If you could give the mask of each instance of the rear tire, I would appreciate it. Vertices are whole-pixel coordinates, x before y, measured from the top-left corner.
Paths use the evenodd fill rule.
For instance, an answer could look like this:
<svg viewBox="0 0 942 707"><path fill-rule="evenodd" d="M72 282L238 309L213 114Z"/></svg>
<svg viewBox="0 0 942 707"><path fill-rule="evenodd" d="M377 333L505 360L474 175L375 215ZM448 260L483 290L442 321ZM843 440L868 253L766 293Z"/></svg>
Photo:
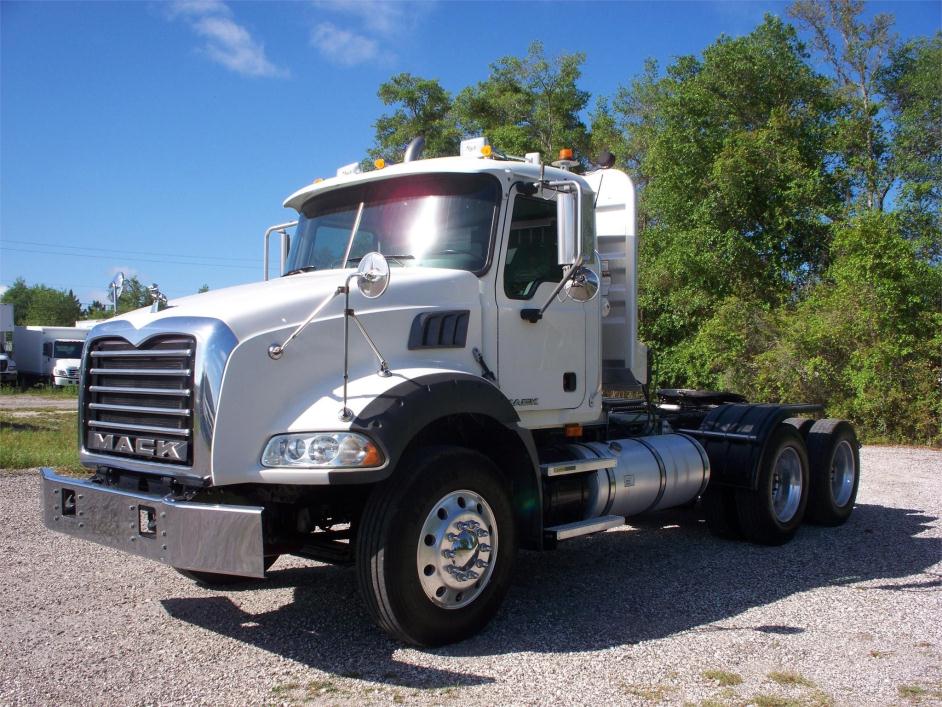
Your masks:
<svg viewBox="0 0 942 707"><path fill-rule="evenodd" d="M770 435L758 467L758 485L756 490L737 489L736 494L737 515L745 538L754 543L766 545L781 545L791 540L803 519L809 496L809 465L806 445L798 430L790 424L780 424Z"/></svg>
<svg viewBox="0 0 942 707"><path fill-rule="evenodd" d="M782 424L790 425L797 429L803 438L807 441L808 434L815 422L815 420L808 418L789 418L784 420Z"/></svg>
<svg viewBox="0 0 942 707"><path fill-rule="evenodd" d="M854 507L859 483L859 445L853 426L847 421L835 419L826 419L815 422L808 435L808 451L811 471L810 484L810 496L808 508L808 520L813 523L826 526L838 526L847 521Z"/></svg>
<svg viewBox="0 0 942 707"><path fill-rule="evenodd" d="M435 646L464 640L482 629L496 612L508 588L517 544L510 496L504 479L492 461L479 453L458 447L421 448L402 461L398 473L373 489L365 507L356 541L356 564L358 584L370 614L379 627L395 639L416 645Z"/></svg>

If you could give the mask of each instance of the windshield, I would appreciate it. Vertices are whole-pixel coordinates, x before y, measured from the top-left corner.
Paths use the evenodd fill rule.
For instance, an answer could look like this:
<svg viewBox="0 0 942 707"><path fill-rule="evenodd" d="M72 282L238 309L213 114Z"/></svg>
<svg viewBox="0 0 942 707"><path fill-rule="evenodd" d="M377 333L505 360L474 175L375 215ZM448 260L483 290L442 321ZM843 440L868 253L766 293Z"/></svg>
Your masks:
<svg viewBox="0 0 942 707"><path fill-rule="evenodd" d="M364 203L362 218L350 254L349 266L355 266L359 258L372 250L385 254L393 265L450 268L478 272L485 270L500 197L500 184L493 176L477 174L436 174L409 176L371 182L332 191L312 198L303 207L295 234L291 239L286 272L312 268L320 269L342 268L344 253L360 202Z"/></svg>
<svg viewBox="0 0 942 707"><path fill-rule="evenodd" d="M54 358L69 359L80 359L82 354L83 342L79 341L55 341L53 356Z"/></svg>

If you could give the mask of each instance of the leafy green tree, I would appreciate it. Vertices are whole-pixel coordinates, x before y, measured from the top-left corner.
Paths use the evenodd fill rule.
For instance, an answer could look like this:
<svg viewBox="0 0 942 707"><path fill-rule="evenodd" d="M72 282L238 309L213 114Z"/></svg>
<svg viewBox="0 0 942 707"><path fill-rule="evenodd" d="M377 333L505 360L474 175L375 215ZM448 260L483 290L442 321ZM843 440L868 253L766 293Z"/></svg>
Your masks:
<svg viewBox="0 0 942 707"><path fill-rule="evenodd" d="M937 33L934 37L915 39L894 51L880 75L881 88L894 118L892 137L892 164L894 172L900 179L900 191L897 201L905 235L916 243L923 257L937 262L942 255L942 216L942 99L942 34Z"/></svg>
<svg viewBox="0 0 942 707"><path fill-rule="evenodd" d="M110 304L105 304L98 300L94 300L82 313L83 318L92 320L105 319L109 318L113 316L112 308Z"/></svg>
<svg viewBox="0 0 942 707"><path fill-rule="evenodd" d="M22 326L26 324L29 305L32 298L33 290L22 277L18 277L14 282L3 294L0 298L0 302L13 305L14 323L17 326Z"/></svg>
<svg viewBox="0 0 942 707"><path fill-rule="evenodd" d="M542 42L532 42L525 57L506 56L491 64L489 78L461 91L455 99L455 108L460 128L466 134L485 134L497 151L520 156L531 151L540 151L545 160L554 159L561 148L571 148L585 157L590 147L588 130L579 115L588 105L589 93L577 87L585 57L582 53L564 54L553 60L546 59Z"/></svg>
<svg viewBox="0 0 942 707"><path fill-rule="evenodd" d="M71 290L67 291L55 289L44 285L27 285L23 278L17 278L13 285L3 294L2 303L14 304L14 323L20 326L29 325L52 326L72 326L81 317L81 305Z"/></svg>
<svg viewBox="0 0 942 707"><path fill-rule="evenodd" d="M812 35L812 42L834 73L833 89L842 102L842 115L835 125L834 144L840 162L836 170L845 180L847 187L846 195L849 202L854 200L869 209L882 210L887 196L895 181L892 166L890 143L885 127L885 112L879 89L879 74L886 59L894 47L895 38L891 31L894 19L888 14L877 14L868 25L860 20L864 7L864 0L796 0L789 8L789 14Z"/></svg>
<svg viewBox="0 0 942 707"><path fill-rule="evenodd" d="M921 259L913 243L903 237L899 215L871 212L855 218L836 229L833 260L825 276L804 300L782 314L781 332L769 349L754 358L757 394L769 398L828 403L828 415L854 419L871 438L939 443L942 397L939 382L942 369L938 353L942 347L942 314L939 307L939 294L942 290L942 271Z"/></svg>
<svg viewBox="0 0 942 707"><path fill-rule="evenodd" d="M642 239L640 297L642 336L659 351L661 370L672 383L689 384L692 360L704 358L697 345L698 333L731 297L750 308L773 307L794 298L825 269L830 232L827 220L840 214L839 193L825 168L827 157L825 146L833 108L825 78L814 73L793 28L770 16L750 34L736 39L723 37L704 50L702 60L681 56L658 81L649 75L638 82L644 89L624 92L625 100L644 93L633 105L644 132L640 170L652 178L643 191L649 226Z"/></svg>
<svg viewBox="0 0 942 707"><path fill-rule="evenodd" d="M137 276L132 276L125 279L122 292L118 299L118 314L149 306L152 304L152 298L147 286L142 283Z"/></svg>
<svg viewBox="0 0 942 707"><path fill-rule="evenodd" d="M385 106L395 106L393 113L381 115L374 124L375 132L375 143L369 154L373 159L382 158L389 162L401 162L406 147L413 138L422 135L425 139L424 157L438 157L458 154L460 137L452 108L452 97L437 80L418 77L408 73L398 73L379 87L378 95Z"/></svg>

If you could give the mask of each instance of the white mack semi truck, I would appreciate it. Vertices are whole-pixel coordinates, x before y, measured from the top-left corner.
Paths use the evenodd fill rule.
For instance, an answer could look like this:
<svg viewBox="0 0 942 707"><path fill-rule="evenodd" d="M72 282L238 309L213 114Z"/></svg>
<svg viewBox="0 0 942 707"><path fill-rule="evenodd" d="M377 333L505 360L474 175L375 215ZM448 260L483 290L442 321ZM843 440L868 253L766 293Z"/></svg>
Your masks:
<svg viewBox="0 0 942 707"><path fill-rule="evenodd" d="M497 154L481 139L462 145L462 156L421 160L421 139L411 144L403 163L363 173L351 168L297 190L285 202L298 216L265 232L264 281L160 303L101 323L88 334L81 364L79 434L81 461L95 473L85 481L42 470L42 511L46 527L164 563L207 586L260 577L282 553L355 567L360 593L377 625L397 639L421 646L456 642L480 630L495 613L508 587L517 550L550 551L560 542L624 525L630 516L702 501L710 529L721 535L772 545L789 541L804 520L838 526L852 513L859 477L858 439L847 421L809 419L816 406L751 404L731 393L647 389L647 349L637 340L635 194L630 178L607 163L577 175L570 155L548 166L534 153L518 159ZM281 277L269 279L269 240L279 236Z"/></svg>

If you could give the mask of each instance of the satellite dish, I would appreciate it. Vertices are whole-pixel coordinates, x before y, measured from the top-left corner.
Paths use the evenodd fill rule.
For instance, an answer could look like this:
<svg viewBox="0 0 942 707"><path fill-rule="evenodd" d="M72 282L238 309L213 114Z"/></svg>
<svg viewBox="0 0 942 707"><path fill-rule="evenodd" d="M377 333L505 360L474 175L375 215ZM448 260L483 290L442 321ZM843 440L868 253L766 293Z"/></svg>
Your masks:
<svg viewBox="0 0 942 707"><path fill-rule="evenodd" d="M118 272L114 277L111 282L111 286L115 289L116 296L120 296L123 290L123 285L125 281L125 276L123 272Z"/></svg>

